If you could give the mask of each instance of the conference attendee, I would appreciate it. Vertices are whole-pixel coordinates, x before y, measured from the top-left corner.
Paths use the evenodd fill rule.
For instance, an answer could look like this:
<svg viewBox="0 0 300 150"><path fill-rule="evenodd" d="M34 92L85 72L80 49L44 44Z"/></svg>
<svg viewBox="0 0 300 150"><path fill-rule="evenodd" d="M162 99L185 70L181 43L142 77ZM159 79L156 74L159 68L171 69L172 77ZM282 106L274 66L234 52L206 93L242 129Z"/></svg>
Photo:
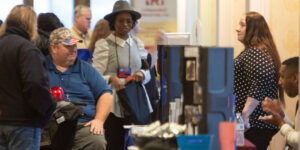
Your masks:
<svg viewBox="0 0 300 150"><path fill-rule="evenodd" d="M114 99L110 115L106 124L106 129L108 145L107 150L116 150L123 149L124 141L124 137L125 131L123 127L125 121L124 109L118 96L116 92L125 88L125 78L131 74L134 82L140 82L145 85L150 79L150 74L148 69L142 69L142 59L146 59L148 54L145 49L139 47L140 44L133 40L128 34L135 25L137 20L141 17L141 14L137 12L132 10L128 2L126 1L117 1L114 5L113 12L109 14L104 17L109 23L112 32L107 38L98 40L95 45L95 48L93 56L93 66L103 75L105 80L109 83L113 92ZM149 110L149 118L152 110L148 95L145 101L147 101L147 106Z"/></svg>
<svg viewBox="0 0 300 150"><path fill-rule="evenodd" d="M77 48L78 52L77 52L79 60L80 59L86 61L90 61L92 55L88 49L91 38L92 32L93 31L88 28L90 28L91 18L91 11L89 7L84 5L78 5L75 7L74 18L74 24L71 30L74 36L82 41L81 43L77 43Z"/></svg>
<svg viewBox="0 0 300 150"><path fill-rule="evenodd" d="M36 14L30 7L23 5L16 5L10 12L0 30L0 82L1 80L0 89L0 150L39 150L40 146L41 133L41 129L49 120L55 108L56 103L52 98L50 92L45 60L44 56L38 48L34 46L32 42L35 38L37 34L36 27Z"/></svg>
<svg viewBox="0 0 300 150"><path fill-rule="evenodd" d="M92 33L91 40L89 46L89 50L92 51L93 51L95 47L95 43L99 40L101 39L105 39L111 32L109 25L109 22L108 21L104 19L100 19L96 24L94 29Z"/></svg>
<svg viewBox="0 0 300 150"><path fill-rule="evenodd" d="M95 48L95 44L98 40L106 38L111 32L108 21L104 19L102 19L98 21L95 26L94 30L93 30L90 42L89 47L88 49L92 57L92 55L93 53ZM89 59L90 63L92 59L90 57L90 61Z"/></svg>
<svg viewBox="0 0 300 150"><path fill-rule="evenodd" d="M71 30L75 38L82 40L82 42L81 43L77 43L77 49L88 49L88 48L92 33L92 30L89 29L90 27L91 20L92 16L91 11L89 7L84 5L78 5L75 7L74 18L74 24Z"/></svg>
<svg viewBox="0 0 300 150"><path fill-rule="evenodd" d="M154 37L154 45L150 47L147 50L150 55L151 59L151 68L153 68L156 63L156 62L158 58L158 53L157 49L159 44L165 43L167 39L167 35L166 35L165 31L160 29L161 30L156 31L156 33ZM134 28L129 33L131 37L135 40L137 40L140 45L138 46L140 47L144 47L144 45L142 41L136 36L140 31L140 23L138 19L137 22Z"/></svg>
<svg viewBox="0 0 300 150"><path fill-rule="evenodd" d="M162 31L158 31L156 36L155 39L155 44L149 51L148 49L147 62L149 66L149 69L151 77L150 81L146 84L145 85L146 90L148 94L150 101L154 111L153 112L151 115L152 117L151 116L152 121L157 120L159 119L158 114L159 108L157 107L159 102L159 93L157 84L156 79L157 74L155 66L157 58L158 58L157 53L158 55L157 48L157 43L162 43L166 36L164 33L164 31L160 30ZM137 43L139 43L138 47L141 49L144 49L144 46L143 42L135 35L139 33L140 29L140 24L138 19L137 22L134 28L129 33L133 40Z"/></svg>
<svg viewBox="0 0 300 150"><path fill-rule="evenodd" d="M72 149L79 149L94 150L92 149L102 150L106 149L106 143L103 126L111 108L112 98L111 91L106 82L102 77L97 70L93 68L90 64L77 58L77 52L76 43L82 40L75 38L69 29L63 27L55 30L50 34L50 56L47 57L47 64L49 77L50 87L60 86L64 92L64 96L65 100L81 102L86 102L88 106L82 106L84 116L78 120L78 128L75 134Z"/></svg>
<svg viewBox="0 0 300 150"><path fill-rule="evenodd" d="M278 132L278 127L270 124L265 123L258 118L267 114L262 110L261 103L265 97L269 97L272 99L278 99L278 85L280 64L280 58L271 33L267 24L263 16L256 12L249 12L241 17L237 30L238 39L244 46L244 50L235 58L234 67L234 92L236 96L236 113L242 113L246 128L245 137L253 143L258 150L266 150L272 137Z"/></svg>
<svg viewBox="0 0 300 150"><path fill-rule="evenodd" d="M262 106L263 110L273 116L262 116L259 118L267 123L270 123L275 125L279 127L281 135L286 139L288 150L298 150L298 146L300 138L299 137L299 122L300 112L298 108L299 100L298 101L296 107L296 111L295 122L294 124L287 120L285 114L284 114L279 100L272 100L268 98L267 98L262 102ZM288 96L292 98L298 96L298 69L299 57L295 57L287 59L283 62L280 71L280 78L279 83ZM294 109L292 108L287 108L290 109Z"/></svg>
<svg viewBox="0 0 300 150"><path fill-rule="evenodd" d="M40 13L37 19L38 29L38 37L35 43L36 46L41 50L44 55L45 56L49 55L49 37L51 32L56 29L63 26L61 23L61 22L57 16L53 13Z"/></svg>

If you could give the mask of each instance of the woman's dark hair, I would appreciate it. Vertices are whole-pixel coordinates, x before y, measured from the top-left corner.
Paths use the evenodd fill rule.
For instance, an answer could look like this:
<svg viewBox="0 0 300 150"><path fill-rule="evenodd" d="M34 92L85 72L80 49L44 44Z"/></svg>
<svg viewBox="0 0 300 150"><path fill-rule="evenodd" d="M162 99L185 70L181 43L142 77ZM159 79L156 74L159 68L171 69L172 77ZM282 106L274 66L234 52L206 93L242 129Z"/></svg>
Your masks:
<svg viewBox="0 0 300 150"><path fill-rule="evenodd" d="M111 21L109 21L110 30L114 31L115 29L114 24L115 26L115 22L117 15L121 12L114 14L112 17ZM131 14L132 20L133 21L132 24L132 30L134 28L137 22L137 17L136 16Z"/></svg>
<svg viewBox="0 0 300 150"><path fill-rule="evenodd" d="M39 29L40 29L47 32L51 32L56 29L60 27L64 27L63 26L61 22L57 16L53 13L42 13L40 14L39 15L37 20L38 28Z"/></svg>
<svg viewBox="0 0 300 150"><path fill-rule="evenodd" d="M281 64L280 57L273 39L272 35L268 26L267 23L262 15L256 12L249 12L247 13L246 14L246 32L245 37L243 41L243 43L246 49L250 48L251 47L255 47L264 52L267 51L268 54L266 54L267 57L269 62L273 62L275 66L277 82L279 81L279 76L280 78L279 72ZM279 87L279 96L283 102L284 105L283 92L283 91L281 87Z"/></svg>

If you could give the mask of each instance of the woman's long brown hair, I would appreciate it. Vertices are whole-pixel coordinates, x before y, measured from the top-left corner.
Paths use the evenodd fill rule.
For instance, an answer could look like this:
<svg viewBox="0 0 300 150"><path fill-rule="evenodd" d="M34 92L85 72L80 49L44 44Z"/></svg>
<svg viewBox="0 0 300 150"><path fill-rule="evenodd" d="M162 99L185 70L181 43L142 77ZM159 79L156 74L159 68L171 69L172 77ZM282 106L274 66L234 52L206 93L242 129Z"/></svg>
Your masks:
<svg viewBox="0 0 300 150"><path fill-rule="evenodd" d="M268 61L274 63L275 67L277 83L278 83L280 77L279 72L281 64L280 57L273 39L272 35L268 26L267 23L262 15L256 12L249 12L247 13L246 14L246 32L245 37L243 41L243 43L246 49L250 48L251 47L255 47L259 49L259 50L266 51L268 52L269 56L267 54ZM281 100L283 105L285 105L282 87L281 88L278 84L279 96L280 100Z"/></svg>
<svg viewBox="0 0 300 150"><path fill-rule="evenodd" d="M95 28L92 34L88 50L93 50L95 47L95 43L100 39L105 38L111 33L110 28L108 21L107 21L103 19L99 20L95 26Z"/></svg>

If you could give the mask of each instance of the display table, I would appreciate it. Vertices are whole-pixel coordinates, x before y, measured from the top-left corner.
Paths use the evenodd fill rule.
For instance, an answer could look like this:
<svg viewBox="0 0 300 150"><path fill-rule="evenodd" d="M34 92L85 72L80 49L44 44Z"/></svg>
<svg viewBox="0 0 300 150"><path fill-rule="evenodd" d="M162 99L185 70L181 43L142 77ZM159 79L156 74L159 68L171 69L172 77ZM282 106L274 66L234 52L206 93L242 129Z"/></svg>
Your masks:
<svg viewBox="0 0 300 150"><path fill-rule="evenodd" d="M256 150L256 146L248 140L246 139L245 138L245 142L244 146L237 146L237 150Z"/></svg>
<svg viewBox="0 0 300 150"><path fill-rule="evenodd" d="M257 150L255 145L250 142L249 140L245 139L245 143L244 146L237 146L236 150ZM140 149L136 146L130 146L129 145L128 150L138 150Z"/></svg>

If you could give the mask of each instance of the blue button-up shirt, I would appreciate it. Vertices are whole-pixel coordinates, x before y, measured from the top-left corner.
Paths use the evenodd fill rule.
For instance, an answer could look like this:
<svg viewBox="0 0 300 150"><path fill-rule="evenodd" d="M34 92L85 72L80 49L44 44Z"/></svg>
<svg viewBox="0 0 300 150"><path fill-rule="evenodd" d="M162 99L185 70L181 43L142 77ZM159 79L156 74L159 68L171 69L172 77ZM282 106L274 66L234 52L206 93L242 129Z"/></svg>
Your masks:
<svg viewBox="0 0 300 150"><path fill-rule="evenodd" d="M76 101L82 101L87 102L87 106L82 106L83 110L85 114L84 117L79 119L79 122L86 122L91 120L95 118L97 100L99 99L101 95L107 92L111 92L111 91L105 80L102 77L99 72L95 69L89 64L79 59L77 59L73 65L64 72L58 71L52 61L52 58L49 56L47 56L46 63L48 68L49 80L50 87L59 86L63 88L64 96L65 100Z"/></svg>

